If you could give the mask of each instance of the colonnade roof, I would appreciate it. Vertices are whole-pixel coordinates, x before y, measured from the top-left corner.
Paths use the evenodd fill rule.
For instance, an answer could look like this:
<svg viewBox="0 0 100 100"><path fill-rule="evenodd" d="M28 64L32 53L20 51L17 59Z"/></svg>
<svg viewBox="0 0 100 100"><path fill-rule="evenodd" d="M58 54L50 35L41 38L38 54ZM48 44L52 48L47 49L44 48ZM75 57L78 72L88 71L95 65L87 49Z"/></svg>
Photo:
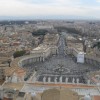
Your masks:
<svg viewBox="0 0 100 100"><path fill-rule="evenodd" d="M44 50L48 48L48 46L46 45L40 45L34 49L32 50Z"/></svg>
<svg viewBox="0 0 100 100"><path fill-rule="evenodd" d="M13 89L20 90L23 88L24 84L25 83L5 83L3 87L4 89L8 89L15 90Z"/></svg>
<svg viewBox="0 0 100 100"><path fill-rule="evenodd" d="M94 55L85 55L86 58L92 60L100 62L100 57L98 57Z"/></svg>

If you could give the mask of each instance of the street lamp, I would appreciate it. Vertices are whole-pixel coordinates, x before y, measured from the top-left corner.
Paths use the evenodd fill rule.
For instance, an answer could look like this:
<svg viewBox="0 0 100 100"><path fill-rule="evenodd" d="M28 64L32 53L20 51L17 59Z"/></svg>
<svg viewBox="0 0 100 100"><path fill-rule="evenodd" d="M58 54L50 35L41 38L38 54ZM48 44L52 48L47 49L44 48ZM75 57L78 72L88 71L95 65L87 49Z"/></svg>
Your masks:
<svg viewBox="0 0 100 100"><path fill-rule="evenodd" d="M2 100L4 96L4 92L3 88L0 87L0 100Z"/></svg>
<svg viewBox="0 0 100 100"><path fill-rule="evenodd" d="M10 59L6 62L8 62L10 68L11 59Z"/></svg>
<svg viewBox="0 0 100 100"><path fill-rule="evenodd" d="M16 97L16 87L14 90L14 100Z"/></svg>

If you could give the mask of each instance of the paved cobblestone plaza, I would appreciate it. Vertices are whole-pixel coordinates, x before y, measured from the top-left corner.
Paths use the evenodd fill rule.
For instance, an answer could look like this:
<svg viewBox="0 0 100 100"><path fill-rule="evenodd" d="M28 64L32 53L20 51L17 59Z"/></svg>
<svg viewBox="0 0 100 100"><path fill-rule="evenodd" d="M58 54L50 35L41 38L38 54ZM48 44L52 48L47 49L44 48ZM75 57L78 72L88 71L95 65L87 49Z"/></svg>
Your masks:
<svg viewBox="0 0 100 100"><path fill-rule="evenodd" d="M87 72L89 72L94 71L100 69L97 67L95 67L91 65L87 64L83 63L85 64L78 63L73 60L73 57L70 56L65 54L64 52L65 44L64 37L62 34L59 41L58 50L58 54L56 55L54 55L50 57L43 62L41 62L31 63L33 64L22 66L27 69L29 73L32 73L35 68L38 74L36 78L37 78L37 81L42 82L43 82L43 78L45 77L46 78L45 81L48 82L48 78L50 78L50 82L54 82L56 78L57 83L58 82L60 82L60 77L62 77L62 82L65 82L66 80L70 83L77 83L78 79L79 81L79 83L86 83L85 79L86 77ZM69 79L66 79L67 78Z"/></svg>

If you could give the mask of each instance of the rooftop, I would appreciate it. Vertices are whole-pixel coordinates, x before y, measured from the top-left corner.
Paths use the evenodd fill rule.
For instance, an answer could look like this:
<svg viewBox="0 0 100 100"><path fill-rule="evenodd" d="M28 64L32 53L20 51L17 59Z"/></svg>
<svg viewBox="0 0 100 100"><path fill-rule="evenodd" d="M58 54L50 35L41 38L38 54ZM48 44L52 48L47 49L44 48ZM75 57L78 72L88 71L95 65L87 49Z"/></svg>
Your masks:
<svg viewBox="0 0 100 100"><path fill-rule="evenodd" d="M12 89L15 90L13 89L20 90L21 90L24 85L24 83L5 83L3 87L6 88Z"/></svg>

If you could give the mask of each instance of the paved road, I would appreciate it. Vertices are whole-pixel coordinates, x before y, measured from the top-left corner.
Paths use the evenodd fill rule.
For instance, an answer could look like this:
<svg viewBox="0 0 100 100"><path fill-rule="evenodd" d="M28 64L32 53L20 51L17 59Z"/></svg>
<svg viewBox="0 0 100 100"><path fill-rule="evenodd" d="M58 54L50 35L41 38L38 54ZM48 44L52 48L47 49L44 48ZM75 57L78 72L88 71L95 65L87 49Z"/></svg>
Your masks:
<svg viewBox="0 0 100 100"><path fill-rule="evenodd" d="M65 56L65 52L64 51L65 47L65 43L64 36L62 33L59 40L58 49L58 55L60 55Z"/></svg>

